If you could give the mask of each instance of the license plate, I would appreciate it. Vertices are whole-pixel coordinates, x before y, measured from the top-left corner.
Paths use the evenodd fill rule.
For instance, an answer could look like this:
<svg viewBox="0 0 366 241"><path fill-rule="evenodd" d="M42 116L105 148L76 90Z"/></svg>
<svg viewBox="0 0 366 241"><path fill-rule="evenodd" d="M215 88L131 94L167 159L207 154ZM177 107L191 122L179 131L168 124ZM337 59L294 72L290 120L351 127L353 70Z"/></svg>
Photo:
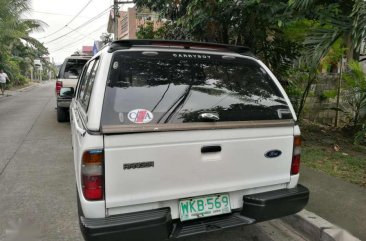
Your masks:
<svg viewBox="0 0 366 241"><path fill-rule="evenodd" d="M212 216L229 213L231 212L229 194L218 194L216 195L206 196L180 200L179 204L180 214L180 220L185 221L200 218Z"/></svg>

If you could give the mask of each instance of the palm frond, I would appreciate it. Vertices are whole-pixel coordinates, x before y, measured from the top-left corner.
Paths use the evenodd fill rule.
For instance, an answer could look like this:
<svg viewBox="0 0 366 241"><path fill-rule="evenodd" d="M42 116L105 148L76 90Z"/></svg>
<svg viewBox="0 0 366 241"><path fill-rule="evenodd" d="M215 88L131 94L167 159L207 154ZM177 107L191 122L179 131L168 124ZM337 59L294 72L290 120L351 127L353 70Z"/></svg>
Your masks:
<svg viewBox="0 0 366 241"><path fill-rule="evenodd" d="M311 8L314 4L315 0L289 0L289 6L294 9L300 11L305 11L311 9Z"/></svg>
<svg viewBox="0 0 366 241"><path fill-rule="evenodd" d="M343 34L343 32L336 29L314 29L310 34L304 41L305 49L304 56L307 60L307 61L313 68L317 67L321 60L329 51L332 46Z"/></svg>
<svg viewBox="0 0 366 241"><path fill-rule="evenodd" d="M361 64L357 61L351 60L348 65L349 71L348 71L344 74L343 78L346 82L347 85L359 91L364 93L366 89L366 77Z"/></svg>
<svg viewBox="0 0 366 241"><path fill-rule="evenodd" d="M314 67L318 66L322 58L328 53L330 49L336 41L342 37L349 35L351 28L351 23L349 19L344 17L345 18L335 19L329 18L328 23L321 26L318 26L313 29L305 39L304 44L305 48L305 52L304 54L310 64L311 62Z"/></svg>
<svg viewBox="0 0 366 241"><path fill-rule="evenodd" d="M32 19L21 19L20 22L26 28L28 32L33 32L33 31L37 32L41 32L45 30L43 29L49 25L45 22L40 20Z"/></svg>
<svg viewBox="0 0 366 241"><path fill-rule="evenodd" d="M365 40L366 36L366 2L363 0L356 0L352 11L351 18L353 19L352 30L352 39L354 43L356 49L360 49L361 43Z"/></svg>
<svg viewBox="0 0 366 241"><path fill-rule="evenodd" d="M7 19L11 17L18 18L25 12L29 11L30 7L30 1L26 0L0 0L0 19Z"/></svg>
<svg viewBox="0 0 366 241"><path fill-rule="evenodd" d="M28 35L24 36L21 39L25 41L29 44L33 46L34 48L39 50L40 53L42 53L42 55L47 55L48 53L48 49L40 42L36 39L31 37Z"/></svg>

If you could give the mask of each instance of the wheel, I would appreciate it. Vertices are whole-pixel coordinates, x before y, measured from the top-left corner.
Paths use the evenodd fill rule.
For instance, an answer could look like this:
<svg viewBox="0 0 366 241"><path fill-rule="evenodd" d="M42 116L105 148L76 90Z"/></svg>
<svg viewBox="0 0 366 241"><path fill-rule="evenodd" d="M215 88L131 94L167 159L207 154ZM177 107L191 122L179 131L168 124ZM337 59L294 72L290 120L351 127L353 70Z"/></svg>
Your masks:
<svg viewBox="0 0 366 241"><path fill-rule="evenodd" d="M67 108L57 107L57 121L60 122L65 122L69 121L69 113Z"/></svg>

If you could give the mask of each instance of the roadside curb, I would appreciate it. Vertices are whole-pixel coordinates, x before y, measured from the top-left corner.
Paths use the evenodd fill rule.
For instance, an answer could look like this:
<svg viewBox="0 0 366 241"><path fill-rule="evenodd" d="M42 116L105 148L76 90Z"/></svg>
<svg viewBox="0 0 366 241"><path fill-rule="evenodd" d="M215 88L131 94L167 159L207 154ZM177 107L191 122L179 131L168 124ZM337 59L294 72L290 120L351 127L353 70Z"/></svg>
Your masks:
<svg viewBox="0 0 366 241"><path fill-rule="evenodd" d="M296 214L282 218L283 221L309 238L314 241L362 241L355 237L345 230L336 226L335 225L320 217L313 213L306 210L304 210Z"/></svg>
<svg viewBox="0 0 366 241"><path fill-rule="evenodd" d="M32 82L31 84L27 86L20 89L12 90L15 92L22 92L27 91L27 90L32 88L40 84L36 82Z"/></svg>

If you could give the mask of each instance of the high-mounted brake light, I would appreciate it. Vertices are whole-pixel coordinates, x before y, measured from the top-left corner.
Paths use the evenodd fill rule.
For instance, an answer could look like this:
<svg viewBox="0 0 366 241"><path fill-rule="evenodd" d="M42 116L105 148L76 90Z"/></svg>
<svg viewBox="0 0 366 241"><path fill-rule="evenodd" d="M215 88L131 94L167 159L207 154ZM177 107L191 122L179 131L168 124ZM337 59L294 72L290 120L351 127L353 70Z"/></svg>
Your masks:
<svg viewBox="0 0 366 241"><path fill-rule="evenodd" d="M104 181L103 172L104 154L103 150L90 150L83 153L82 162L81 172L82 180L82 188L85 199L93 201L99 200L103 200L104 192Z"/></svg>
<svg viewBox="0 0 366 241"><path fill-rule="evenodd" d="M61 88L63 87L63 83L62 82L57 80L56 83L56 92L58 96L60 93Z"/></svg>
<svg viewBox="0 0 366 241"><path fill-rule="evenodd" d="M301 136L295 136L294 139L293 154L291 166L291 175L295 175L299 173L300 167L300 163L301 145Z"/></svg>

